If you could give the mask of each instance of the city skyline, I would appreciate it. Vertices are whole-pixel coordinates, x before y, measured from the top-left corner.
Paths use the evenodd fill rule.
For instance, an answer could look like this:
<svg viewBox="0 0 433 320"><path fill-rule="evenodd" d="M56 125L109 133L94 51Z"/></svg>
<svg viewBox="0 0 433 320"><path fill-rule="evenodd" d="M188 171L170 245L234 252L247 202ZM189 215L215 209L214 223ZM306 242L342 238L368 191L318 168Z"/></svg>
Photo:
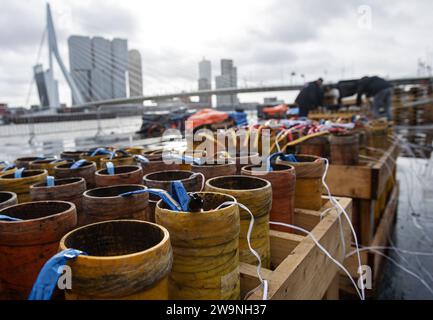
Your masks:
<svg viewBox="0 0 433 320"><path fill-rule="evenodd" d="M217 3L204 1L188 1L180 3L165 0L157 3L146 3L126 0L122 2L96 0L90 4L85 1L65 1L53 3L53 17L58 33L59 50L64 60L68 62L67 39L71 34L98 35L109 38L114 36L128 39L132 46L142 52L144 86L148 94L189 90L197 87L197 62L203 56L213 61L221 57L229 57L235 60L239 71L238 78L239 86L278 82L290 83L290 73L305 74L308 81L322 75L327 80L356 77L371 74L394 77L416 76L418 58L424 59L430 65L432 61L432 44L428 41L431 22L423 16L433 8L431 1L418 0L416 7L404 1L383 0L379 3L372 1L329 1L325 3L312 1L290 1L272 0L265 3L260 1L234 2L223 0ZM32 68L39 61L35 61L45 21L45 0L15 1L5 0L1 16L1 26L9 32L1 37L0 45L3 53L0 59L0 100L13 105L24 105L32 74ZM358 9L360 5L370 5L373 13L373 26L371 30L360 28L358 24ZM61 101L70 104L70 93L63 78L59 80ZM38 102L36 91L34 87L29 104ZM212 12L212 15L201 15L200 12ZM400 22L411 20L410 26ZM165 17L163 26L160 22L161 16ZM146 19L142 19L141 12L145 13ZM224 15L224 24L219 18ZM41 52L44 60L47 53ZM60 72L54 70L57 78Z"/></svg>

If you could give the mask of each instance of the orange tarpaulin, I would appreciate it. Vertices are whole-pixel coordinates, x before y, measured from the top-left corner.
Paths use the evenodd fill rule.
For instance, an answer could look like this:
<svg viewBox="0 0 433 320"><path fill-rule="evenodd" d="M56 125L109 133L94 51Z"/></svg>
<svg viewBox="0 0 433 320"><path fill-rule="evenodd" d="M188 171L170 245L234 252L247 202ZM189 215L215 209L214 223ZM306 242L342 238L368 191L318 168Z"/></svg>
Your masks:
<svg viewBox="0 0 433 320"><path fill-rule="evenodd" d="M263 109L263 112L269 115L283 114L287 113L287 112L289 109L288 105L284 104L279 105L274 107L268 107Z"/></svg>
<svg viewBox="0 0 433 320"><path fill-rule="evenodd" d="M186 125L186 129L188 130L192 130L195 128L203 125L216 123L221 122L226 120L229 116L227 113L218 111L211 109L203 109L194 114L188 118Z"/></svg>

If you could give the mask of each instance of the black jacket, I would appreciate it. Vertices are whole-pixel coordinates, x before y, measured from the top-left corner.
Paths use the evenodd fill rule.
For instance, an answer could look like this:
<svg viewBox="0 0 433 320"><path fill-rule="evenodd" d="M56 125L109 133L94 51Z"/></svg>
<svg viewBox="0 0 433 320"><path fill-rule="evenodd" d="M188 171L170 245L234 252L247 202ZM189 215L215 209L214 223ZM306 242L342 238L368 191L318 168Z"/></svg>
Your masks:
<svg viewBox="0 0 433 320"><path fill-rule="evenodd" d="M301 108L306 108L309 110L314 109L318 107L323 105L324 95L323 88L319 86L316 82L310 82L301 90L295 101Z"/></svg>
<svg viewBox="0 0 433 320"><path fill-rule="evenodd" d="M381 91L388 88L391 88L392 86L389 82L379 77L375 76L371 77L365 77L358 81L357 92L358 96L357 97L357 105L361 105L362 100L362 96L364 93L367 97L371 97L374 96Z"/></svg>

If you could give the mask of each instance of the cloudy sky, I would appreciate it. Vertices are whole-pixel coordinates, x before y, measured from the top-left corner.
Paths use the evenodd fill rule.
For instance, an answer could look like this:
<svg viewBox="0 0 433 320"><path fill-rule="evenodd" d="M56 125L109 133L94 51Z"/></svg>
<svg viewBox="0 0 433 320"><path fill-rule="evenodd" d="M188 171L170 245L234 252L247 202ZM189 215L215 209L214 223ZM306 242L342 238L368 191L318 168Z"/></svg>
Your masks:
<svg viewBox="0 0 433 320"><path fill-rule="evenodd" d="M51 4L59 45L64 62L69 65L67 46L67 39L71 34L128 38L130 47L140 50L143 59L144 93L149 94L195 89L197 85L198 62L203 56L211 60L213 65L213 76L219 74L219 58L233 58L238 69L239 86L248 85L290 83L290 73L304 74L309 81L321 75L330 81L345 78L357 77L367 74L376 74L388 77L416 76L418 58L433 64L433 40L431 36L433 24L430 15L433 9L433 2L429 0L327 0L160 0L156 1L112 0L55 0ZM28 94L32 75L32 67L36 62L39 45L45 24L45 0L1 0L0 23L0 101L15 105L23 105ZM61 100L70 104L70 93L62 76L57 68L56 77L60 83ZM47 65L47 51L45 46L41 52L41 62ZM37 103L36 89L32 88L29 103ZM300 83L301 77L297 76L292 81ZM245 101L253 98L248 96L240 99ZM371 24L368 18L371 8Z"/></svg>

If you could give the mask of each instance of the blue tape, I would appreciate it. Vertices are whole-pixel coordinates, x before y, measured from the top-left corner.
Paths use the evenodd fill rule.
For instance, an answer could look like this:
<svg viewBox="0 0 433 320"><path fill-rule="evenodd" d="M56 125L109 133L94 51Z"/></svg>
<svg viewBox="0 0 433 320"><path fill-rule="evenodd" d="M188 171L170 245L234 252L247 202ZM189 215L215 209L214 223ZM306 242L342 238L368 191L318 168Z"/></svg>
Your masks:
<svg viewBox="0 0 433 320"><path fill-rule="evenodd" d="M2 172L5 172L12 169L16 167L16 165L14 164L10 164L8 165L4 168L0 171Z"/></svg>
<svg viewBox="0 0 433 320"><path fill-rule="evenodd" d="M278 158L279 158L284 161L290 162L294 162L294 163L298 162L294 154L286 154L282 152L278 152L273 154L268 157L266 165L267 171L273 171L273 167L274 161L275 160Z"/></svg>
<svg viewBox="0 0 433 320"><path fill-rule="evenodd" d="M298 161L295 155L291 154L283 154L281 157L282 160L285 161L290 162L297 163Z"/></svg>
<svg viewBox="0 0 433 320"><path fill-rule="evenodd" d="M15 218L5 215L0 215L0 221L7 221L11 222L24 221L21 219Z"/></svg>
<svg viewBox="0 0 433 320"><path fill-rule="evenodd" d="M149 159L141 155L138 155L134 158L139 162L144 164L148 164L150 162Z"/></svg>
<svg viewBox="0 0 433 320"><path fill-rule="evenodd" d="M47 176L46 181L46 183L48 187L52 187L55 186L55 178L52 176Z"/></svg>
<svg viewBox="0 0 433 320"><path fill-rule="evenodd" d="M106 165L107 171L109 175L113 175L115 174L115 170L114 166L112 162L110 162L106 163Z"/></svg>
<svg viewBox="0 0 433 320"><path fill-rule="evenodd" d="M27 300L50 300L59 279L63 271L61 267L65 266L67 261L74 259L80 255L88 255L81 251L74 249L67 249L58 253L48 260L42 268L34 284L31 292Z"/></svg>
<svg viewBox="0 0 433 320"><path fill-rule="evenodd" d="M70 166L70 169L77 169L83 165L83 164L87 162L85 159L80 159L82 160L79 160L74 163Z"/></svg>
<svg viewBox="0 0 433 320"><path fill-rule="evenodd" d="M180 205L167 191L160 189L142 189L144 190L139 190L126 193L122 194L120 194L120 196L125 197L132 196L138 194L149 193L155 195L159 197L168 205L171 210L176 211L182 211L182 207Z"/></svg>
<svg viewBox="0 0 433 320"><path fill-rule="evenodd" d="M92 157L99 155L111 155L111 152L103 148L97 148L97 149L93 151L90 155Z"/></svg>
<svg viewBox="0 0 433 320"><path fill-rule="evenodd" d="M22 178L22 175L24 171L24 168L23 168L16 170L14 173L14 177L15 179Z"/></svg>
<svg viewBox="0 0 433 320"><path fill-rule="evenodd" d="M189 211L189 205L190 197L183 184L181 181L174 181L172 182L171 183L171 194L175 200L179 203L182 209L182 211L187 212Z"/></svg>

